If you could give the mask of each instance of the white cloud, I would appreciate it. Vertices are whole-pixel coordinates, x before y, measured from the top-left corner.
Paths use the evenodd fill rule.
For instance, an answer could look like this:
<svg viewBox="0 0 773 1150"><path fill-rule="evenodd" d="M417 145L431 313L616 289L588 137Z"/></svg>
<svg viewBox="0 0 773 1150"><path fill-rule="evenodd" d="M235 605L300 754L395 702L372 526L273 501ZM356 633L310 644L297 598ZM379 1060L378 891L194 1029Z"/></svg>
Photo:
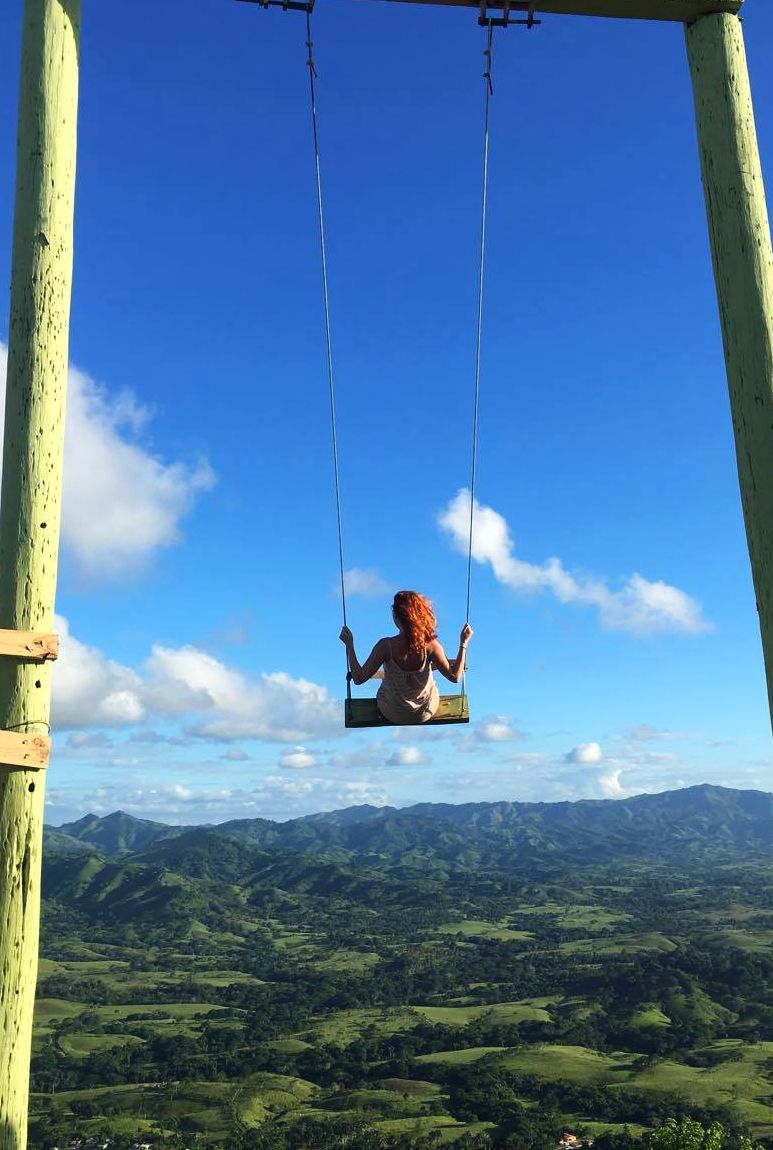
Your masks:
<svg viewBox="0 0 773 1150"><path fill-rule="evenodd" d="M389 586L374 569L354 567L344 573L344 584L347 595L353 596L358 595L366 597L377 597L385 594L390 590Z"/></svg>
<svg viewBox="0 0 773 1150"><path fill-rule="evenodd" d="M603 796L609 798L622 798L627 796L630 792L622 785L621 778L623 773L622 768L616 769L600 774L598 781L599 788Z"/></svg>
<svg viewBox="0 0 773 1150"><path fill-rule="evenodd" d="M218 823L236 818L262 818L284 819L361 804L384 806L390 801L382 787L367 780L338 780L307 776L267 775L252 789L223 786L194 787L180 781L161 785L152 777L137 775L117 782L86 789L74 782L50 787L46 805L47 821L56 824L78 817L88 812L103 816L120 808L133 815L176 824Z"/></svg>
<svg viewBox="0 0 773 1150"><path fill-rule="evenodd" d="M474 750L483 745L519 741L523 739L523 734L506 716L490 716L484 719L459 741L459 750Z"/></svg>
<svg viewBox="0 0 773 1150"><path fill-rule="evenodd" d="M601 747L598 742L591 742L586 744L581 744L571 749L565 756L565 761L569 763L584 765L590 765L597 764L602 760L603 756Z"/></svg>
<svg viewBox="0 0 773 1150"><path fill-rule="evenodd" d="M78 731L71 734L68 738L66 744L68 748L76 750L91 749L100 749L113 746L113 741L108 735L103 732L98 732Z"/></svg>
<svg viewBox="0 0 773 1150"><path fill-rule="evenodd" d="M387 755L387 751L383 742L374 742L345 751L332 754L329 759L329 766L335 769L366 769L379 767L383 764Z"/></svg>
<svg viewBox="0 0 773 1150"><path fill-rule="evenodd" d="M62 729L122 726L141 722L146 713L142 697L143 684L139 675L133 670L107 658L97 649L82 643L70 635L67 620L57 616L54 626L60 637L60 655L52 675L52 721L55 728Z"/></svg>
<svg viewBox="0 0 773 1150"><path fill-rule="evenodd" d="M646 723L638 725L631 729L630 734L630 738L636 742L647 742L663 740L668 741L682 737L677 733L658 729Z"/></svg>
<svg viewBox="0 0 773 1150"><path fill-rule="evenodd" d="M284 672L265 673L254 679L194 647L170 648L155 646L141 673L107 658L98 650L70 636L67 620L58 617L55 626L61 637L60 656L53 675L53 723L60 729L136 726L151 718L187 718L192 722L191 735L228 742L242 738L295 743L339 731L341 724L341 704L323 687L304 679L295 679ZM180 743L184 740L150 731L133 734L135 741Z"/></svg>
<svg viewBox="0 0 773 1150"><path fill-rule="evenodd" d="M285 672L263 673L258 680L251 679L208 654L190 646L173 649L155 645L146 666L148 674L147 696L155 710L159 707L169 713L203 712L208 716L194 724L191 731L198 736L227 741L248 738L294 743L338 731L341 725L340 703L323 687L304 679L295 679Z"/></svg>
<svg viewBox="0 0 773 1150"><path fill-rule="evenodd" d="M317 760L315 756L307 751L304 747L299 746L290 751L286 751L281 754L279 758L279 766L286 769L307 769L317 766Z"/></svg>
<svg viewBox="0 0 773 1150"><path fill-rule="evenodd" d="M573 574L565 569L560 558L550 558L542 564L533 564L517 558L514 553L514 545L507 522L499 512L476 501L474 509L473 556L477 562L490 565L497 580L518 592L550 591L560 603L592 606L598 609L602 626L609 630L624 630L640 638L661 632L699 634L711 629L711 624L703 618L699 604L684 592L661 581L651 582L636 574L629 576L618 590L611 590L604 578ZM451 537L452 545L465 554L469 545L470 492L463 488L439 515L439 526Z"/></svg>
<svg viewBox="0 0 773 1150"><path fill-rule="evenodd" d="M180 524L200 494L212 488L215 474L205 460L194 465L163 460L140 441L140 431L151 415L128 392L115 397L78 368L69 367L67 417L64 453L64 485L62 507L62 546L72 557L79 572L89 580L114 579L141 568L156 550L176 544L180 538ZM0 444L7 368L7 348L0 342Z"/></svg>
<svg viewBox="0 0 773 1150"><path fill-rule="evenodd" d="M184 746L189 744L191 740L177 735L173 735L162 733L152 729L145 729L132 732L129 738L130 742L151 746L171 745L172 746Z"/></svg>
<svg viewBox="0 0 773 1150"><path fill-rule="evenodd" d="M419 747L408 745L396 748L385 760L386 764L390 766L405 767L421 765L427 761Z"/></svg>
<svg viewBox="0 0 773 1150"><path fill-rule="evenodd" d="M251 756L245 751L239 748L229 748L220 758L226 761L239 763L249 761L251 760Z"/></svg>

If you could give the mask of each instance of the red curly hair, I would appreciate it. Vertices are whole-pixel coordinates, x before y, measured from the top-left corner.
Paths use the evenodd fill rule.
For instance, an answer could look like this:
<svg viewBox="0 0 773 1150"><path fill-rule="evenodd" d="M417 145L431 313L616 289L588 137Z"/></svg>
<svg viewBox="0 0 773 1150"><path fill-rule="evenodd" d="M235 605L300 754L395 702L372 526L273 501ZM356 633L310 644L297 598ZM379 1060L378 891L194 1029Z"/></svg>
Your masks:
<svg viewBox="0 0 773 1150"><path fill-rule="evenodd" d="M413 591L400 591L394 596L393 611L406 636L409 652L413 652L422 656L429 643L437 637L436 626L436 618L432 604L425 596Z"/></svg>

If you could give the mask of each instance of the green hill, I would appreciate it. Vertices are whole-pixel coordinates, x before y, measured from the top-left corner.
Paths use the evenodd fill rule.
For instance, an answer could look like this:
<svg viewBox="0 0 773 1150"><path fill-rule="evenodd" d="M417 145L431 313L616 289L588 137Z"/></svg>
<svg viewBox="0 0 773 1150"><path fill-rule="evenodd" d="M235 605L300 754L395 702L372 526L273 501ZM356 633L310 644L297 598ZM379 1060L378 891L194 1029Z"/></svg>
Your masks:
<svg viewBox="0 0 773 1150"><path fill-rule="evenodd" d="M137 819L120 811L101 819L91 815L51 832L52 841L78 843L110 855L141 852L182 837L187 845L218 841L218 851L225 851L224 838L270 850L288 850L381 865L384 860L406 859L414 852L437 863L478 867L496 867L526 859L534 861L565 856L593 862L623 858L666 862L672 859L740 858L769 853L773 847L773 794L705 786L629 799L550 803L421 804L403 809L362 807L275 823L264 819L231 821L209 828L172 827Z"/></svg>

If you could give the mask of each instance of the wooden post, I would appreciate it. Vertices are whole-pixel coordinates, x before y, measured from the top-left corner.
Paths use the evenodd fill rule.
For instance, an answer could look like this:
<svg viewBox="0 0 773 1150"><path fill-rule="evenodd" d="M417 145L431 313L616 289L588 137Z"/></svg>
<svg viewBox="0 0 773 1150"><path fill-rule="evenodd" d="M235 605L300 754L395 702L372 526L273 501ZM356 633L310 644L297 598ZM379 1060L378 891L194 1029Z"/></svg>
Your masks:
<svg viewBox="0 0 773 1150"><path fill-rule="evenodd" d="M24 8L2 492L0 499L0 627L25 632L52 631L59 534L62 457L72 268L80 0L26 0ZM0 767L0 1150L24 1150L26 1143L32 1020L38 953L41 854L45 771ZM0 728L32 735L48 734L51 664L5 655L0 658Z"/></svg>
<svg viewBox="0 0 773 1150"><path fill-rule="evenodd" d="M688 56L692 75L703 180L730 395L741 494L766 667L769 702L773 719L773 255L741 23L736 15L718 14L703 16L686 30Z"/></svg>

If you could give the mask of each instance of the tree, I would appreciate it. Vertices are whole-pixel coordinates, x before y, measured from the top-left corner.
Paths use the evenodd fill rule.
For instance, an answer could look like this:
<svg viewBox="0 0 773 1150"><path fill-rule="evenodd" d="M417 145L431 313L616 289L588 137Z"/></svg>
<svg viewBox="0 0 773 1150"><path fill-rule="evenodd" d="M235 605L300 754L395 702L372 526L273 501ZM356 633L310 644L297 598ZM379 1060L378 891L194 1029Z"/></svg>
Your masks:
<svg viewBox="0 0 773 1150"><path fill-rule="evenodd" d="M649 1140L650 1150L724 1150L728 1135L723 1125L716 1121L706 1128L699 1122L689 1117L684 1117L678 1122L672 1118L666 1119L663 1124L652 1132ZM752 1143L750 1139L742 1136L738 1141L738 1150L762 1150L759 1146Z"/></svg>

